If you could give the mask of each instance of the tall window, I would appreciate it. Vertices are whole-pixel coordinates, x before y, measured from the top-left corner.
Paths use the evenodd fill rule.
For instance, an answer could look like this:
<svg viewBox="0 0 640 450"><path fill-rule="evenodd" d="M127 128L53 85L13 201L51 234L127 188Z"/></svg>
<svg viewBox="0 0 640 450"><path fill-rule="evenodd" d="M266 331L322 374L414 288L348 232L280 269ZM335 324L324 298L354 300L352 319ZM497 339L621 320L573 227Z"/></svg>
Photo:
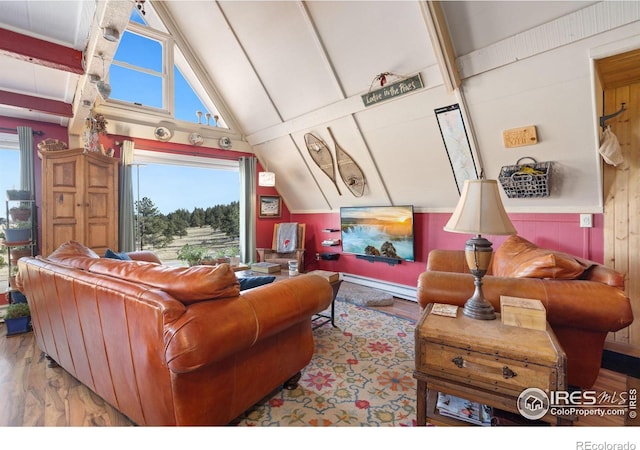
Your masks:
<svg viewBox="0 0 640 450"><path fill-rule="evenodd" d="M239 217L240 187L238 162L214 160L210 158L192 157L140 150L136 149L134 154L133 185L136 222L136 241L138 249L153 249L164 262L179 264L178 252L186 244L202 248L206 255L219 256L239 247Z"/></svg>
<svg viewBox="0 0 640 450"><path fill-rule="evenodd" d="M140 108L147 112L156 112L162 116L168 115L179 121L192 122L227 128L225 123L213 101L207 94L206 90L171 36L157 18L152 21L158 25L153 28L134 8L128 26L122 36L109 71L109 82L112 88L109 102L115 105L120 104L130 108ZM148 5L146 19L153 15L152 5Z"/></svg>
<svg viewBox="0 0 640 450"><path fill-rule="evenodd" d="M18 136L14 134L8 134L0 133L0 198L4 199L6 190L13 189L20 189L20 154L19 149ZM6 209L3 202L0 208L0 225L4 226L4 219L6 219Z"/></svg>
<svg viewBox="0 0 640 450"><path fill-rule="evenodd" d="M6 190L13 189L20 189L20 156L18 138L17 134L10 134L0 133L0 194L4 200ZM0 296L4 294L8 287L8 282L9 274L6 266L8 258L7 250L4 245L0 245ZM4 232L7 217L7 213L4 201L3 201L0 208L0 232Z"/></svg>
<svg viewBox="0 0 640 450"><path fill-rule="evenodd" d="M163 73L163 42L127 30L124 33L110 69L109 82L112 87L111 98L128 102L138 105L161 109L168 109L163 100L163 87L167 82L167 74Z"/></svg>

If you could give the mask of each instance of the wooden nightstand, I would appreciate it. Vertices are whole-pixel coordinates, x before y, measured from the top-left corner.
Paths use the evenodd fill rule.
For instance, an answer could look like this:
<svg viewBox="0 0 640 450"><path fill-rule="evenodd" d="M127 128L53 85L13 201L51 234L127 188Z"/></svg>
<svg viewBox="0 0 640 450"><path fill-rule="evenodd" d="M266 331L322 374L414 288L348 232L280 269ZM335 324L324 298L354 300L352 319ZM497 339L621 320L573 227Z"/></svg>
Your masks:
<svg viewBox="0 0 640 450"><path fill-rule="evenodd" d="M454 420L437 415L434 402L437 392L442 392L491 406L497 409L519 414L517 405L518 396L527 388L539 388L547 393L566 389L566 356L549 326L544 330L536 330L501 324L500 314L496 320L476 320L464 316L460 307L455 318L431 314L431 303L425 310L416 328L415 335L416 348L414 377L417 381L417 425L424 426L427 421L439 424L458 424ZM558 425L572 425L571 418L554 416L548 413L539 420Z"/></svg>

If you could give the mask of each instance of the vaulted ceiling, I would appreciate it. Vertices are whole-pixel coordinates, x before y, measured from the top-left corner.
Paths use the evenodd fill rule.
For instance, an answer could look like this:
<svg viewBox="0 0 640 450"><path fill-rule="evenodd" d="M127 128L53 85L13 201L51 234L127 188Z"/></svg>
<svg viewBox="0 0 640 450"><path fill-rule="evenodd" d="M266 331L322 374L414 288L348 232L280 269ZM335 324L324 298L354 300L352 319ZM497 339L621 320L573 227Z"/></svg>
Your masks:
<svg viewBox="0 0 640 450"><path fill-rule="evenodd" d="M292 212L327 211L354 204L412 204L427 210L450 210L458 199L456 184L433 110L456 103L466 106L461 92L447 89L453 65L471 91L478 89L473 106L464 110L478 167L494 178L502 164L517 159L520 154L500 154L491 168L482 166L488 156L477 153L476 145L499 146L501 129L540 123L540 117L526 115L527 105L520 103L521 112L506 113L497 127L483 111L500 96L511 97L512 79L499 88L479 75L490 70L503 71L498 63L487 69L476 62L491 58L495 46L568 17L597 15L600 2L442 1L442 16L437 16L425 1L157 1L147 0L144 6L157 15L183 49L189 63L229 125L229 130L201 130L207 146L216 146L220 135L231 137L233 150L253 151L265 167L277 173L277 187ZM56 123L68 127L71 141L80 137L84 119L93 107L107 115L112 133L150 139L161 117L124 112L101 102L86 74L102 72L100 53L109 62L119 44L102 39L102 30L108 26L125 29L134 1L102 0L28 1L0 1L0 115ZM339 176L335 184L316 166L307 149L304 136L311 132L334 148L329 127L339 144L357 161L366 177L365 196L353 197ZM420 74L424 87L408 94L367 107L360 96L380 87L378 75L389 72L389 82ZM544 75L521 85L519 94L544 89ZM191 126L179 125L174 141L186 144L189 131L200 129L196 122ZM473 128L478 122L492 127L493 138L474 137ZM543 159L554 151L543 146L538 157ZM598 200L585 199L585 208L597 207ZM598 161L594 154L589 154L589 165ZM603 31L621 26L607 24Z"/></svg>

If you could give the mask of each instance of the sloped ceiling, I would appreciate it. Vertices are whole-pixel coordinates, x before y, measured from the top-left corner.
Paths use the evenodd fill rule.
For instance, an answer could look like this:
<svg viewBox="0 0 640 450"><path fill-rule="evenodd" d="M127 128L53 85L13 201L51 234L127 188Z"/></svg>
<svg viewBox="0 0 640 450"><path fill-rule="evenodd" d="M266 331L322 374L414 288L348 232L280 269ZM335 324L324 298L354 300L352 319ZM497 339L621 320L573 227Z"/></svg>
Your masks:
<svg viewBox="0 0 640 450"><path fill-rule="evenodd" d="M397 166L388 164L389 151L404 141L386 143L375 139L368 144L364 126L372 133L394 121L402 123L407 119L401 108L397 117L392 104L388 115L365 111L359 95L368 91L377 75L383 72L412 76L434 66L427 80L436 85L441 84L440 77L419 2L223 2L209 4L190 15L179 12L185 7L176 3L166 3L159 13L171 17L213 81L263 164L278 175L278 188L292 211L320 211L358 202L367 204L412 203L411 197L398 192L393 200L383 180L395 181L384 169ZM353 197L338 176L339 188L314 164L304 142L304 134L310 131L333 147L327 127L332 129L341 146L357 161L367 178L366 195L358 199ZM418 164L426 162L424 157L415 160Z"/></svg>
<svg viewBox="0 0 640 450"><path fill-rule="evenodd" d="M466 106L460 92L448 93L430 35L426 1L149 1L145 4L154 10L192 60L195 73L209 86L209 92L228 120L234 144L232 150L254 151L264 167L277 174L277 188L292 212L334 211L345 205L411 204L425 211L451 211L459 195L433 110L456 102ZM127 1L100 1L96 2L76 1L0 1L0 27L77 49L90 48L92 56L103 40L96 38L107 21L122 30L134 3ZM476 56L486 48L601 2L502 2L442 2L456 57ZM87 116L79 107L79 98L87 95L86 77L53 71L0 54L0 90L45 97L72 104L77 118ZM473 122L486 125L488 99L508 95L493 88L506 72L498 70L499 77L487 84L481 76L470 80L469 93L479 92L476 103L465 108L472 144L489 149L500 145L500 129L539 123L541 115L522 107L517 115L502 111L499 125L490 123L492 135L474 137ZM353 197L338 175L336 185L312 161L304 141L305 133L312 133L334 148L329 127L341 147L349 153L363 170L367 182L364 197ZM419 74L425 87L400 97L366 107L360 96L380 86L376 76L390 72L389 81ZM134 127L130 118L109 108L110 123L134 137L150 137L157 121L138 118ZM0 115L66 123L66 119L38 114L14 107L0 107ZM585 162L572 159L587 158L586 176L598 175L595 149L587 156L568 155L569 165L584 167ZM502 162L514 162L522 153L500 154L486 174L495 178ZM586 194L585 209L599 206L595 188ZM543 135L538 157L544 158L556 151L545 145ZM522 92L541 89L534 80ZM73 119L69 123L70 135L79 133ZM99 50L111 56L116 48L108 47ZM487 156L475 154L479 166ZM585 190L579 185L573 188L575 192ZM555 209L563 204L550 202Z"/></svg>

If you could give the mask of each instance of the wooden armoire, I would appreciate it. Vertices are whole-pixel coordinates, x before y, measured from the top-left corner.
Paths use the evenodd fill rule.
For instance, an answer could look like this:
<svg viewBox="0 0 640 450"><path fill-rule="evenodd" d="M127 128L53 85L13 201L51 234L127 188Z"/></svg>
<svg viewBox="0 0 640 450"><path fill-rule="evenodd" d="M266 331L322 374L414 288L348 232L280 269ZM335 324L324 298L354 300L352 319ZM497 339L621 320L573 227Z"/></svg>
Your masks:
<svg viewBox="0 0 640 450"><path fill-rule="evenodd" d="M108 247L116 252L118 248L118 160L95 152L86 152L80 148L55 151L42 151L38 153L42 161L42 231L41 254L46 257L62 244L70 240L75 240L93 249L101 257Z"/></svg>

